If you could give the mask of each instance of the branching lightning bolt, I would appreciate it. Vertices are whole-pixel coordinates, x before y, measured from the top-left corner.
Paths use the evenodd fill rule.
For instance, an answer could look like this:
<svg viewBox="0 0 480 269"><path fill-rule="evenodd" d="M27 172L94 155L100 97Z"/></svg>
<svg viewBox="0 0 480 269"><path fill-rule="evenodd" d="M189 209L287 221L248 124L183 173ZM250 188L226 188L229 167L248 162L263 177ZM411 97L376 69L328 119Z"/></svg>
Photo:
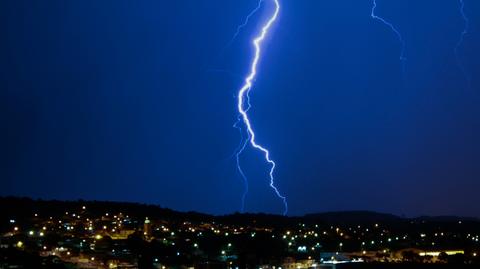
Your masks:
<svg viewBox="0 0 480 269"><path fill-rule="evenodd" d="M247 26L252 16L256 14L260 9L264 0L259 0L258 4L255 9L251 11L251 13L246 17L244 23L238 26L236 31L228 44L230 45L237 37L240 33L243 28Z"/></svg>
<svg viewBox="0 0 480 269"><path fill-rule="evenodd" d="M241 137L240 142L240 144L235 152L236 161L237 169L244 183L244 192L242 196L241 205L241 213L245 212L245 208L246 198L248 194L249 188L249 184L248 179L243 170L240 163L240 156L243 152L248 144L250 140L250 135L251 134L247 133L247 137L244 140L243 133L243 129L238 125L242 122L242 118L240 115L237 121L233 126L233 127L238 129ZM249 91L247 91L246 94L246 99L247 105L245 109L245 112L249 112L248 111L251 107L249 95Z"/></svg>
<svg viewBox="0 0 480 269"><path fill-rule="evenodd" d="M249 184L248 179L245 174L241 166L240 161L240 156L243 152L248 144L249 140L250 140L250 136L248 135L246 139L244 139L242 133L242 128L237 124L241 123L242 119L240 117L239 119L234 125L235 128L239 129L242 138L239 146L235 153L237 169L244 183L244 191L242 196L241 205L241 213L245 212L245 208L246 198L248 194L249 188Z"/></svg>
<svg viewBox="0 0 480 269"><path fill-rule="evenodd" d="M255 79L257 75L257 67L262 54L262 46L263 42L268 35L272 27L278 18L280 10L280 5L279 0L271 0L274 5L274 11L272 15L264 25L262 26L261 31L253 40L253 45L255 50L255 54L250 65L250 72L247 76L243 85L238 92L238 110L240 114L240 119L245 125L248 137L243 145L236 154L237 158L237 164L240 172L246 183L247 181L245 175L239 164L239 156L243 151L248 143L249 142L252 147L260 151L264 154L265 159L271 166L269 173L270 182L270 186L274 191L277 196L281 199L284 205L284 210L283 214L286 215L288 211L288 204L285 196L283 196L275 185L274 178L274 171L277 164L271 159L269 150L257 143L255 134L252 125L248 116L248 111L251 107L249 101L249 93L252 88ZM245 191L243 198L245 200L246 193ZM260 5L263 0L260 0Z"/></svg>
<svg viewBox="0 0 480 269"><path fill-rule="evenodd" d="M471 84L470 77L466 69L461 60L459 55L459 51L464 41L466 33L467 34L468 34L470 25L470 21L468 17L465 12L465 4L464 0L459 0L459 5L460 13L464 22L464 27L462 31L459 39L454 49L454 51L456 59L458 65L465 77L467 81L467 82L469 89Z"/></svg>
<svg viewBox="0 0 480 269"><path fill-rule="evenodd" d="M221 55L232 45L239 35L243 28L245 28L248 24L253 16L261 9L262 5L262 3L266 0L259 0L259 1L256 7L248 14L243 23L238 26L235 33L233 35L229 42L225 45L219 54L220 55Z"/></svg>
<svg viewBox="0 0 480 269"><path fill-rule="evenodd" d="M250 140L250 136L249 132L245 138L243 134L244 131L240 125L242 122L242 117L240 116L233 126L233 127L238 129L240 134L240 143L236 150L234 154L236 162L237 169L244 183L244 191L242 195L241 204L241 212L245 212L245 208L246 198L248 194L249 190L249 184L248 179L246 175L241 166L240 159L241 154L243 153ZM247 26L251 19L261 8L264 0L259 0L257 5L246 17L243 23L238 26L235 32L230 40L227 44L222 51L223 51L227 48L235 41L242 30L244 28ZM251 107L248 91L246 94L246 99L247 105L245 109L246 113ZM221 70L222 73L227 71Z"/></svg>
<svg viewBox="0 0 480 269"><path fill-rule="evenodd" d="M405 55L406 51L406 43L402 36L400 32L393 24L382 17L381 17L376 14L377 2L376 0L373 0L373 5L371 11L371 16L372 18L381 22L385 25L387 26L394 32L398 39L401 44L401 50L400 59L402 63L402 69L405 74L405 68L407 59Z"/></svg>

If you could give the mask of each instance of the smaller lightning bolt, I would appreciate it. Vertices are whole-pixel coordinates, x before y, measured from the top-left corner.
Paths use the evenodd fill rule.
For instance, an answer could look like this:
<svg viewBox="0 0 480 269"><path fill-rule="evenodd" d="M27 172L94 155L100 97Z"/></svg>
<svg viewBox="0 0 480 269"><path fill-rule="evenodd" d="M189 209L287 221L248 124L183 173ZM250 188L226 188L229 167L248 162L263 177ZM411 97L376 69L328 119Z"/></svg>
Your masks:
<svg viewBox="0 0 480 269"><path fill-rule="evenodd" d="M242 121L242 117L239 117L237 121L233 126L233 127L238 129L241 137L240 142L240 144L235 152L236 161L237 169L244 183L244 191L242 196L241 205L241 213L245 212L245 208L246 198L248 194L249 188L249 184L248 179L241 166L240 159L241 154L243 153L250 139L250 135L248 132L246 138L243 137L243 131L241 127L239 125ZM247 113L250 109L251 107L249 93L248 91L246 94L246 99L247 105L245 109Z"/></svg>
<svg viewBox="0 0 480 269"><path fill-rule="evenodd" d="M253 16L261 9L262 5L265 0L259 0L259 1L256 7L248 14L243 23L238 26L235 33L233 35L229 42L220 50L219 56L223 54L234 42L237 38L240 33L241 33L242 29L246 27L250 21Z"/></svg>
<svg viewBox="0 0 480 269"><path fill-rule="evenodd" d="M462 31L459 39L454 49L454 51L457 63L459 67L464 75L467 82L469 89L471 85L471 79L465 67L460 58L459 53L461 47L464 41L465 37L468 33L469 32L470 22L468 17L465 12L465 4L464 0L459 0L459 7L460 13L464 22L464 27Z"/></svg>
<svg viewBox="0 0 480 269"><path fill-rule="evenodd" d="M373 0L373 5L371 11L371 17L374 19L379 21L390 28L395 34L401 44L401 50L400 59L402 63L402 68L404 73L405 73L405 69L406 63L407 58L405 57L406 47L406 43L402 36L400 32L392 23L381 17L376 14L377 2L376 0Z"/></svg>
<svg viewBox="0 0 480 269"><path fill-rule="evenodd" d="M237 27L237 29L235 33L228 44L227 47L235 40L240 33L243 28L247 26L252 16L254 16L258 11L261 7L264 0L259 0L258 4L255 9L251 11L251 12L245 19L244 23L243 23Z"/></svg>
<svg viewBox="0 0 480 269"><path fill-rule="evenodd" d="M237 125L241 122L241 118L239 118L239 120L235 123L234 127L238 129L241 135L241 142L238 149L237 149L235 154L236 158L236 161L237 169L244 183L244 191L242 195L241 206L241 213L245 212L245 208L246 198L248 194L249 188L249 184L248 179L243 170L241 166L240 160L240 156L243 152L248 144L248 143L250 139L250 135L248 135L244 140L242 133L243 129Z"/></svg>

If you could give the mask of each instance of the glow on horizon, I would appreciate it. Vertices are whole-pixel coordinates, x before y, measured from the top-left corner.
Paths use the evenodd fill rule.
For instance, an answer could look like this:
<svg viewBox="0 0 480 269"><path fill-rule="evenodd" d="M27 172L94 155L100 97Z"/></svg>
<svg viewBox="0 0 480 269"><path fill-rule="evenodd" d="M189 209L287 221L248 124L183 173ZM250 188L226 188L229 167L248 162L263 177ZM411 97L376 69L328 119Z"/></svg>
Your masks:
<svg viewBox="0 0 480 269"><path fill-rule="evenodd" d="M250 107L248 94L252 87L257 74L257 67L262 54L262 46L263 42L268 35L272 27L278 18L280 10L280 5L279 0L271 0L274 4L274 11L272 15L264 25L262 26L261 31L253 40L253 42L255 53L250 66L250 72L247 76L243 85L238 92L238 109L241 119L245 124L248 135L248 141L250 142L251 146L260 151L264 154L265 159L271 166L269 173L270 182L270 186L274 191L277 196L281 199L284 205L284 209L283 214L286 215L288 211L288 204L285 196L283 196L275 185L274 178L274 171L277 164L271 159L269 150L262 146L256 142L256 136L247 113ZM242 177L246 178L239 166ZM242 150L237 153L237 165L238 163L238 154L240 154ZM246 99L248 106L244 107Z"/></svg>

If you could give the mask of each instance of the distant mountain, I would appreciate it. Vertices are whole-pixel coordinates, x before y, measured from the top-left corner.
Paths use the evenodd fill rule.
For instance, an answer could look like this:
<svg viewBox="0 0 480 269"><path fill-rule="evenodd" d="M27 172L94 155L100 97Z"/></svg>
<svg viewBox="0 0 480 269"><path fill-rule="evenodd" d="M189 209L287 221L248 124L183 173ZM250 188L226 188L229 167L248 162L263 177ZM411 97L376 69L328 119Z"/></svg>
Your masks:
<svg viewBox="0 0 480 269"><path fill-rule="evenodd" d="M65 212L78 212L85 205L88 210L88 214L95 215L100 215L110 212L114 214L121 212L126 215L139 218L149 217L153 219L162 219L181 222L185 221L200 222L208 222L215 221L227 224L279 227L293 226L303 222L307 224L316 223L342 224L403 223L414 221L443 222L450 222L467 221L480 222L480 220L475 218L466 218L450 216L430 217L422 217L409 219L390 214L381 213L369 211L349 211L308 214L304 216L292 217L287 217L279 215L263 214L238 213L227 215L217 216L195 212L181 212L154 205L121 202L91 201L78 200L74 201L42 200L34 200L29 198L9 197L0 197L0 219L15 218L30 218L33 214L37 213L44 216L57 216L65 214Z"/></svg>
<svg viewBox="0 0 480 269"><path fill-rule="evenodd" d="M469 217L451 216L422 216L414 219L420 221L440 222L451 222L466 221L470 221L479 222L480 220L480 219L473 217Z"/></svg>
<svg viewBox="0 0 480 269"><path fill-rule="evenodd" d="M339 212L328 212L324 213L308 214L303 217L305 220L312 221L318 221L332 223L357 223L392 222L397 222L405 219L395 215L375 212L369 211L343 211Z"/></svg>
<svg viewBox="0 0 480 269"><path fill-rule="evenodd" d="M29 198L9 197L0 197L0 217L15 217L17 218L30 217L34 214L38 214L44 216L57 216L62 215L66 212L74 213L80 211L84 205L88 210L88 214L95 215L102 215L106 213L111 213L116 214L120 212L126 215L138 217L148 217L152 216L168 220L175 220L182 221L186 220L195 221L210 221L215 216L194 212L180 212L154 205L125 202L95 201L90 201L80 200L74 201L42 200L43 199L34 200Z"/></svg>

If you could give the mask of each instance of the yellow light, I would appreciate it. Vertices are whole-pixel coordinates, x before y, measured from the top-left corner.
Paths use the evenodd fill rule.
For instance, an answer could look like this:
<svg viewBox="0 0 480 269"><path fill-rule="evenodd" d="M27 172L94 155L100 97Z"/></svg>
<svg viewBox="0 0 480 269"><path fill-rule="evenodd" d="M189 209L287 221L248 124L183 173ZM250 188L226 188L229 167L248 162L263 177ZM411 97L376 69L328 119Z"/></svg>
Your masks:
<svg viewBox="0 0 480 269"><path fill-rule="evenodd" d="M99 240L102 239L102 235L98 234L96 236L95 234L95 239Z"/></svg>
<svg viewBox="0 0 480 269"><path fill-rule="evenodd" d="M423 257L424 256L432 256L437 257L439 256L441 252L423 252L418 254ZM464 251L462 250L453 250L451 251L446 251L445 253L450 256L450 255L463 254L464 254Z"/></svg>
<svg viewBox="0 0 480 269"><path fill-rule="evenodd" d="M18 241L16 245L19 249L20 248L23 246L23 242L22 241Z"/></svg>

